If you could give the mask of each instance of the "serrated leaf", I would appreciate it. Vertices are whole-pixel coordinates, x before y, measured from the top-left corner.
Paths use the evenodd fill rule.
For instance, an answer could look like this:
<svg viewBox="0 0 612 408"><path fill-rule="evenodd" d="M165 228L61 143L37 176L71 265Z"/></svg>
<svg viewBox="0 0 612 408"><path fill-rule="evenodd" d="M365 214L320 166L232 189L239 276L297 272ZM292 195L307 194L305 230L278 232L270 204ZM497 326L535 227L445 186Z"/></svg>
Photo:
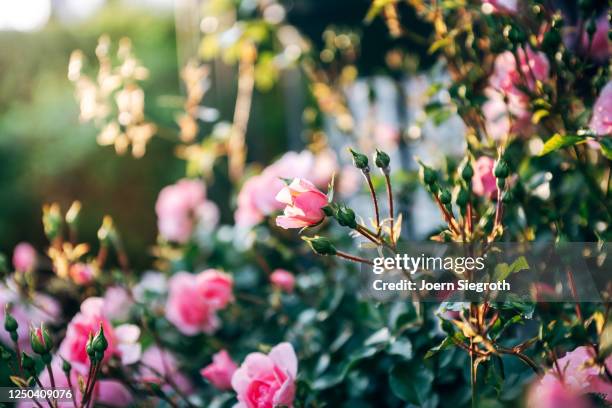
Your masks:
<svg viewBox="0 0 612 408"><path fill-rule="evenodd" d="M539 156L543 156L557 150L577 144L582 142L586 140L585 137L574 135L564 135L556 134L549 138L545 143Z"/></svg>

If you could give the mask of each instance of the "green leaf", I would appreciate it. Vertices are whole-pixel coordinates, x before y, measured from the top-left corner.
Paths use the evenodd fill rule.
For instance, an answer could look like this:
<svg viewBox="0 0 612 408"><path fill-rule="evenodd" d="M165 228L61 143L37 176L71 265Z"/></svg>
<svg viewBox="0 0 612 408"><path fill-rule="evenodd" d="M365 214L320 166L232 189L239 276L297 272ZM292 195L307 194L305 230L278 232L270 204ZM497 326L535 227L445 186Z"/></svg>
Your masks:
<svg viewBox="0 0 612 408"><path fill-rule="evenodd" d="M545 143L541 152L540 152L539 156L543 156L554 151L577 144L586 140L584 136L570 135L564 135L556 134L549 138Z"/></svg>
<svg viewBox="0 0 612 408"><path fill-rule="evenodd" d="M493 277L493 281L499 281L507 278L511 274L519 272L523 270L527 270L530 268L528 262L524 256L520 256L510 265L503 263L497 265L494 272Z"/></svg>
<svg viewBox="0 0 612 408"><path fill-rule="evenodd" d="M601 145L601 150L604 156L609 159L612 160L612 138L610 137L603 137L599 139L600 147Z"/></svg>
<svg viewBox="0 0 612 408"><path fill-rule="evenodd" d="M385 327L377 331L367 338L364 343L365 346L370 346L389 342L389 341L391 337L388 328Z"/></svg>
<svg viewBox="0 0 612 408"><path fill-rule="evenodd" d="M389 375L390 387L395 396L404 401L420 406L426 401L431 389L432 382L434 378L433 374L423 366L419 366L401 361L390 370Z"/></svg>
<svg viewBox="0 0 612 408"><path fill-rule="evenodd" d="M400 356L406 359L412 359L412 344L409 339L405 338L399 338L392 342L388 350L388 354Z"/></svg>

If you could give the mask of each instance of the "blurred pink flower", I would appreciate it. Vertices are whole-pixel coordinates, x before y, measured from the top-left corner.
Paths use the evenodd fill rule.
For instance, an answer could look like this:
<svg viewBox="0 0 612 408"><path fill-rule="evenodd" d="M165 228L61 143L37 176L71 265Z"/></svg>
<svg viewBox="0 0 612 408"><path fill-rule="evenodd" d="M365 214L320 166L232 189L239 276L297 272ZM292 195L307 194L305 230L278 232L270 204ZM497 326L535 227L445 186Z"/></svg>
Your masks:
<svg viewBox="0 0 612 408"><path fill-rule="evenodd" d="M233 388L237 394L238 402L235 408L272 408L280 405L292 408L295 395L295 381L297 373L298 361L293 347L288 343L281 343L271 349L268 355L257 352L252 353L247 356L241 366L234 374L231 382Z"/></svg>
<svg viewBox="0 0 612 408"><path fill-rule="evenodd" d="M395 126L390 124L384 123L379 123L375 126L374 133L374 138L376 145L385 150L394 150L397 146L399 142L400 138L400 134L399 129Z"/></svg>
<svg viewBox="0 0 612 408"><path fill-rule="evenodd" d="M593 37L592 42L589 49L589 38L584 20L579 20L576 25L568 26L563 29L563 42L566 48L572 50L577 54L582 56L587 55L598 62L606 62L611 55L608 33L610 26L607 12L598 17L596 21L596 30ZM582 25L583 29L579 36L578 27Z"/></svg>
<svg viewBox="0 0 612 408"><path fill-rule="evenodd" d="M475 163L474 168L474 174L472 180L472 189L475 195L486 197L491 199L495 197L497 192L496 179L493 173L495 162L493 159L482 155Z"/></svg>
<svg viewBox="0 0 612 408"><path fill-rule="evenodd" d="M518 12L518 0L483 0L483 3L490 4L493 8L494 12L503 13L510 13L510 14Z"/></svg>
<svg viewBox="0 0 612 408"><path fill-rule="evenodd" d="M233 288L233 280L231 276L215 269L209 269L200 273L196 276L197 284L200 294L206 301L209 305L215 309L221 309L226 307L229 302L233 300L232 290Z"/></svg>
<svg viewBox="0 0 612 408"><path fill-rule="evenodd" d="M297 228L301 228L315 225L322 221L325 216L323 209L328 203L326 195L320 191L309 181L302 179L296 178L287 186L286 186L277 194L276 199L280 202L286 205L284 215L276 217L276 224L284 229Z"/></svg>
<svg viewBox="0 0 612 408"><path fill-rule="evenodd" d="M205 367L200 371L201 375L205 378L215 387L220 390L228 390L232 388L231 380L234 373L238 368L235 362L231 358L226 350L222 350L213 355L213 359L212 363Z"/></svg>
<svg viewBox="0 0 612 408"><path fill-rule="evenodd" d="M156 346L151 346L144 351L141 360L142 363L139 375L139 380L143 382L161 384L164 391L170 391L171 387L163 378L168 377L177 388L185 394L191 394L193 387L189 379L183 374L179 370L175 357L169 351L161 349Z"/></svg>
<svg viewBox="0 0 612 408"><path fill-rule="evenodd" d="M17 320L18 326L19 343L21 350L29 351L31 348L29 338L29 328L32 326L40 326L41 323L55 323L60 318L61 310L59 303L51 297L37 292L33 293L30 299L22 298L11 280L6 280L6 286L0 285L0 317L0 322L4 322L4 311L8 303L12 304L11 312L12 316ZM8 332L2 327L0 330L0 341L7 345L12 343Z"/></svg>
<svg viewBox="0 0 612 408"><path fill-rule="evenodd" d="M356 168L352 165L344 165L341 170L339 179L336 188L339 194L340 194L344 197L348 197L358 192L361 186L363 180L361 171Z"/></svg>
<svg viewBox="0 0 612 408"><path fill-rule="evenodd" d="M288 293L292 293L295 285L295 279L294 275L290 272L286 270L282 269L275 269L270 276L270 280L272 285Z"/></svg>
<svg viewBox="0 0 612 408"><path fill-rule="evenodd" d="M599 135L604 136L612 136L612 81L609 81L601 92L594 105L593 110L593 115L589 125L591 129Z"/></svg>
<svg viewBox="0 0 612 408"><path fill-rule="evenodd" d="M199 210L205 202L206 196L205 186L201 181L184 179L179 181L175 184L164 187L159 194L156 204L155 209L158 219L158 227L160 235L167 240L182 243L186 242L190 237L193 231L193 225Z"/></svg>
<svg viewBox="0 0 612 408"><path fill-rule="evenodd" d="M184 272L179 272L170 279L169 286L169 294L166 306L166 318L182 333L186 335L194 335L201 332L212 333L220 326L220 322L215 313L214 309L201 295L197 283L197 277L192 274Z"/></svg>
<svg viewBox="0 0 612 408"><path fill-rule="evenodd" d="M112 286L107 288L104 295L104 306L103 313L108 319L115 320L126 320L129 315L130 309L133 305L133 301L130 296L130 295L126 289L120 286Z"/></svg>
<svg viewBox="0 0 612 408"><path fill-rule="evenodd" d="M95 274L95 270L92 264L84 263L80 262L74 264L70 266L69 271L69 276L76 284L80 285L84 285L90 283L93 279Z"/></svg>
<svg viewBox="0 0 612 408"><path fill-rule="evenodd" d="M140 333L138 326L127 324L113 327L104 312L104 299L97 297L91 297L84 300L79 311L68 325L65 337L59 347L59 354L65 359L70 362L75 369L81 373L86 373L89 365L89 360L86 350L86 345L90 333L95 334L102 325L108 343L108 347L104 355L103 361L107 361L112 357L118 357L124 365L132 364L139 361L141 350L138 340Z"/></svg>
<svg viewBox="0 0 612 408"><path fill-rule="evenodd" d="M21 272L25 272L30 271L34 269L36 265L37 257L36 251L32 245L26 242L20 242L15 248L13 254L12 260L13 266L15 270Z"/></svg>
<svg viewBox="0 0 612 408"><path fill-rule="evenodd" d="M133 398L129 390L118 381L110 379L97 379L93 394L93 402L106 406L115 407L122 407L129 406L132 402ZM69 383L62 369L62 361L59 357L55 357L51 363L51 367L54 377L55 387L62 388L69 388ZM70 375L73 388L75 400L80 401L83 395L75 384L79 384L79 376L83 375L76 370L72 370ZM50 376L47 370L43 370L39 375L39 380L45 389L51 386ZM65 401L58 401L57 408L74 408L72 400ZM21 403L17 406L21 408L31 407L31 404ZM39 401L45 406L45 399Z"/></svg>
<svg viewBox="0 0 612 408"><path fill-rule="evenodd" d="M295 152L287 152L278 160L263 170L261 174L250 177L243 185L237 197L237 208L235 214L236 224L245 227L251 227L261 222L268 215L283 208L283 204L278 202L275 198L278 193L285 185L282 179L311 177L316 186L324 187L328 184L337 166L334 152L324 150L316 156L309 151Z"/></svg>
<svg viewBox="0 0 612 408"><path fill-rule="evenodd" d="M612 401L612 383L601 376L598 368L595 364L595 352L592 347L582 346L566 353L564 357L558 359L554 367L548 371L536 385L529 399L529 407L561 408L568 407L590 407L586 399L580 398L583 394L592 393L600 394L608 403ZM605 362L608 369L612 369L612 358L610 355ZM560 373L555 368L559 367Z"/></svg>

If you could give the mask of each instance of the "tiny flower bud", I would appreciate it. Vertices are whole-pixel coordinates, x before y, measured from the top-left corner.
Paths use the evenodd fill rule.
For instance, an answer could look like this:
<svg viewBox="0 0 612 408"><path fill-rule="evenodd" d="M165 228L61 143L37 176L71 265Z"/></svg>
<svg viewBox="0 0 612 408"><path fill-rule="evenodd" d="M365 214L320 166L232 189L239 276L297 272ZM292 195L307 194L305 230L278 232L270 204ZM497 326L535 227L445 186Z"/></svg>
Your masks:
<svg viewBox="0 0 612 408"><path fill-rule="evenodd" d="M388 154L382 151L378 150L376 151L375 160L375 165L384 171L388 170L390 163L390 158Z"/></svg>
<svg viewBox="0 0 612 408"><path fill-rule="evenodd" d="M69 374L72 368L71 363L64 359L62 359L62 369L64 373Z"/></svg>
<svg viewBox="0 0 612 408"><path fill-rule="evenodd" d="M329 239L322 237L316 236L312 238L304 237L302 239L307 242L307 243L316 254L321 255L334 255L338 252Z"/></svg>
<svg viewBox="0 0 612 408"><path fill-rule="evenodd" d="M588 33L589 38L592 38L597 30L597 23L595 19L593 18L591 18L587 23L586 29L587 35Z"/></svg>
<svg viewBox="0 0 612 408"><path fill-rule="evenodd" d="M104 334L104 330L102 325L100 325L100 329L96 335L93 339L92 346L94 350L94 351L103 353L107 348L108 346L108 342Z"/></svg>
<svg viewBox="0 0 612 408"><path fill-rule="evenodd" d="M508 204L512 202L514 197L514 196L511 190L507 190L509 191L505 191L502 196L502 201L504 204Z"/></svg>
<svg viewBox="0 0 612 408"><path fill-rule="evenodd" d="M557 29L553 29L545 34L542 43L542 49L547 52L552 54L552 53L556 52L562 40L560 33Z"/></svg>
<svg viewBox="0 0 612 408"><path fill-rule="evenodd" d="M40 355L49 354L53 347L53 342L48 332L42 324L39 328L32 328L30 331L30 340L32 349L35 353Z"/></svg>
<svg viewBox="0 0 612 408"><path fill-rule="evenodd" d="M350 151L353 157L353 160L354 166L363 171L369 171L369 162L367 156L361 153L357 152L352 149L350 149Z"/></svg>
<svg viewBox="0 0 612 408"><path fill-rule="evenodd" d="M441 202L441 203L446 205L450 203L452 198L450 193L449 190L445 189L440 192L439 198Z"/></svg>
<svg viewBox="0 0 612 408"><path fill-rule="evenodd" d="M456 203L460 208L464 208L467 206L469 199L469 194L467 190L463 189L461 189L458 194L456 198Z"/></svg>
<svg viewBox="0 0 612 408"><path fill-rule="evenodd" d="M21 364L23 368L26 372L30 373L34 372L35 368L35 363L34 359L24 352L22 352L21 363Z"/></svg>
<svg viewBox="0 0 612 408"><path fill-rule="evenodd" d="M517 26L511 26L508 32L508 39L511 43L516 45L519 44L523 44L526 40L526 36L524 32Z"/></svg>
<svg viewBox="0 0 612 408"><path fill-rule="evenodd" d="M469 158L465 163L461 171L461 176L464 181L469 184L471 183L472 178L474 174L474 170L469 160Z"/></svg>
<svg viewBox="0 0 612 408"><path fill-rule="evenodd" d="M338 222L341 226L345 226L353 229L356 228L356 221L355 214L353 210L345 206L340 206L336 214L336 218Z"/></svg>
<svg viewBox="0 0 612 408"><path fill-rule="evenodd" d="M94 361L95 351L93 347L93 333L90 332L89 335L88 340L86 344L86 352L90 359Z"/></svg>
<svg viewBox="0 0 612 408"><path fill-rule="evenodd" d="M437 173L432 169L425 165L421 164L421 175L423 182L427 185L431 185L437 182Z"/></svg>
<svg viewBox="0 0 612 408"><path fill-rule="evenodd" d="M15 318L10 314L9 309L9 305L7 305L5 311L5 318L4 327L7 332L11 333L15 333L17 330L19 325L18 324Z"/></svg>
<svg viewBox="0 0 612 408"><path fill-rule="evenodd" d="M504 179L508 177L509 173L508 165L506 161L502 158L500 158L496 163L495 167L494 168L494 174L496 178L500 179Z"/></svg>

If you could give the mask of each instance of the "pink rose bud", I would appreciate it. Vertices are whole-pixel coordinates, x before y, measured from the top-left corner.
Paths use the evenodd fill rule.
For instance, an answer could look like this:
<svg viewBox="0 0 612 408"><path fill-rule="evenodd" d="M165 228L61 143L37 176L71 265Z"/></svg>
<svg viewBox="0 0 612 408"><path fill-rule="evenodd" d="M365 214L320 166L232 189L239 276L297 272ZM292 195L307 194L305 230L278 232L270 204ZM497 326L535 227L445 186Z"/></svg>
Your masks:
<svg viewBox="0 0 612 408"><path fill-rule="evenodd" d="M295 279L294 275L290 272L282 269L276 269L270 276L270 281L272 285L288 293L292 293L295 285Z"/></svg>
<svg viewBox="0 0 612 408"><path fill-rule="evenodd" d="M601 92L594 105L592 118L590 122L590 128L600 136L608 136L612 135L612 81L609 81Z"/></svg>
<svg viewBox="0 0 612 408"><path fill-rule="evenodd" d="M201 375L205 378L215 387L220 390L227 390L232 389L231 380L234 373L238 367L227 352L226 350L222 350L214 355L212 363L205 367L200 371Z"/></svg>
<svg viewBox="0 0 612 408"><path fill-rule="evenodd" d="M252 353L247 356L239 369L234 373L231 383L239 402L236 406L241 408L262 407L271 408L277 406L283 406L292 407L295 396L295 381L297 373L298 361L293 347L288 343L281 343L271 349L268 355L257 352Z"/></svg>
<svg viewBox="0 0 612 408"><path fill-rule="evenodd" d="M25 272L33 270L36 265L36 261L37 255L35 250L33 246L26 242L21 242L15 247L12 260L15 270L19 272Z"/></svg>
<svg viewBox="0 0 612 408"><path fill-rule="evenodd" d="M232 290L233 288L233 280L231 276L215 269L209 269L198 274L196 278L199 291L204 300L212 307L215 309L225 308L229 302L233 300Z"/></svg>
<svg viewBox="0 0 612 408"><path fill-rule="evenodd" d="M472 189L475 194L483 197L494 198L497 193L496 179L493 173L493 170L495 163L494 159L482 155L475 163L474 168L474 175L472 179Z"/></svg>
<svg viewBox="0 0 612 408"><path fill-rule="evenodd" d="M325 215L323 208L328 204L326 195L317 189L313 184L306 180L297 178L292 181L289 185L284 187L276 196L276 200L286 205L283 216L276 217L276 224L284 229L297 228L301 228L315 225L319 223L324 219Z"/></svg>

